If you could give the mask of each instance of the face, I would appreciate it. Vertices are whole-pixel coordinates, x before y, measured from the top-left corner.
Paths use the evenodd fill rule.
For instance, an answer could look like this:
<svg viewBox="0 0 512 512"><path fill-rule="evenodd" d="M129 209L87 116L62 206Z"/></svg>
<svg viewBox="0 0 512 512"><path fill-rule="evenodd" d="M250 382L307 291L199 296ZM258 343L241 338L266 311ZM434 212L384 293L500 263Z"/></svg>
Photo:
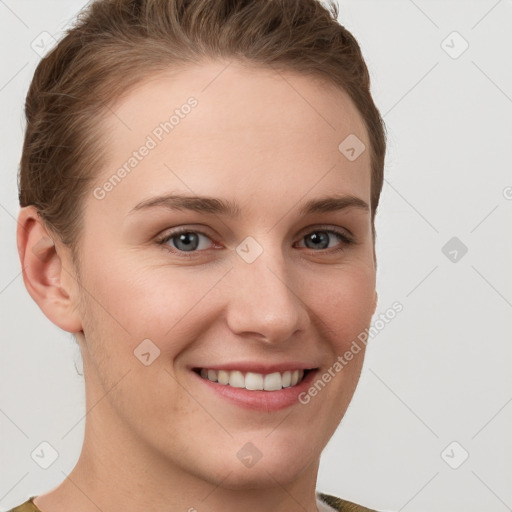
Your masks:
<svg viewBox="0 0 512 512"><path fill-rule="evenodd" d="M351 161L337 147L352 133L369 148L369 140L361 118L346 93L326 83L305 76L213 62L172 75L162 75L144 82L124 97L100 124L106 136L108 160L85 204L82 250L80 314L84 337L81 345L89 403L105 398L87 417L88 428L95 424L112 433L111 442L147 454L207 481L229 473L231 487L267 485L274 477L284 484L318 463L319 455L341 420L354 393L363 361L364 345L348 362L344 355L358 335L368 327L375 308L375 270L370 210L370 157L368 148ZM324 385L309 391L322 377ZM334 363L343 358L342 370Z"/></svg>

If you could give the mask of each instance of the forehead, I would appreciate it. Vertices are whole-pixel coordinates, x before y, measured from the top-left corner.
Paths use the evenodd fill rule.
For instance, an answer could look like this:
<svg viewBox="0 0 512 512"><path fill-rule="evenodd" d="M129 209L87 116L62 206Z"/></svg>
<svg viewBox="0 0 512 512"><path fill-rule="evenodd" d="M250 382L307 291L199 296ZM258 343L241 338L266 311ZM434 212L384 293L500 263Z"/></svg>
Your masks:
<svg viewBox="0 0 512 512"><path fill-rule="evenodd" d="M99 127L105 134L107 162L96 184L101 186L115 174L121 174L121 180L114 179L101 206L114 205L117 212L126 212L144 197L167 190L179 190L210 195L236 196L247 203L256 194L267 197L269 201L284 200L283 192L289 192L291 201L315 189L319 193L331 192L335 188L341 193L350 193L370 202L370 156L368 136L361 116L346 92L325 81L296 73L251 67L233 62L213 62L178 71L154 75L141 82L114 105ZM349 160L338 147L345 140L352 141L354 136L367 147L356 160Z"/></svg>

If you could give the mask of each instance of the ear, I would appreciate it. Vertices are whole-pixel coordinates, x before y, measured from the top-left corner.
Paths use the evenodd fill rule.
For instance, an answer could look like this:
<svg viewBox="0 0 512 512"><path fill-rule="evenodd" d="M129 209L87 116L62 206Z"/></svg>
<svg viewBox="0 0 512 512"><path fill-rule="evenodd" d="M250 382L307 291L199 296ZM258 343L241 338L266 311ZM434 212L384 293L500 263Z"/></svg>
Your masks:
<svg viewBox="0 0 512 512"><path fill-rule="evenodd" d="M56 242L48 232L34 205L21 208L18 216L17 239L18 252L20 259L25 287L31 296L46 316L57 326L68 332L74 333L82 330L81 319L78 312L79 286L68 248L60 244L58 252Z"/></svg>

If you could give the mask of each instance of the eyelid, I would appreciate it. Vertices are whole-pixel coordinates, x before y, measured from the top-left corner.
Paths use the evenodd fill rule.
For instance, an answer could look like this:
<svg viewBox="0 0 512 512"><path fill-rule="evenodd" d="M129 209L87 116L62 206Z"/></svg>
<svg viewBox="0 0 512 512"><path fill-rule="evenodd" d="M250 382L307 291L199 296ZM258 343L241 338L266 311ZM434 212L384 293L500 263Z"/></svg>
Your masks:
<svg viewBox="0 0 512 512"><path fill-rule="evenodd" d="M316 232L326 232L336 235L341 239L341 243L337 246L333 248L322 249L318 251L311 249L313 252L324 253L334 252L341 249L345 246L351 244L356 244L357 242L354 236L348 229L330 225L312 225L303 229L299 237L299 243L308 234ZM213 244L219 244L212 237L199 228L183 226L174 228L157 237L156 242L164 247L166 242L183 233L196 233L204 236L211 240ZM186 257L193 257L206 251L207 249L191 251L181 251L173 247L166 247L167 251Z"/></svg>
<svg viewBox="0 0 512 512"><path fill-rule="evenodd" d="M214 240L213 240L211 236L204 232L202 229L190 227L178 227L164 233L156 238L156 242L160 245L164 246L166 242L179 235L185 233L196 233L204 236L211 240L214 245L218 243ZM180 254L188 256L196 253L200 253L206 250L196 251L180 251L177 249L172 247L170 248L166 248L171 252L176 252Z"/></svg>
<svg viewBox="0 0 512 512"><path fill-rule="evenodd" d="M351 242L355 243L355 238L352 232L348 229L344 227L326 224L314 224L305 228L301 232L300 238L312 232L319 231L335 232L335 233L345 237L351 240Z"/></svg>

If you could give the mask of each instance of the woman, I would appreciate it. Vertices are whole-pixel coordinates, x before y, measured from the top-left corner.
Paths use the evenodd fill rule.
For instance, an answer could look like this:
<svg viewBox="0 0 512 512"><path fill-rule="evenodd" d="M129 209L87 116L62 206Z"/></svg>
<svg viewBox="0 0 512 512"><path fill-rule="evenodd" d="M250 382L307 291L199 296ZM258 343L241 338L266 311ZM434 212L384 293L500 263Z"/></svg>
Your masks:
<svg viewBox="0 0 512 512"><path fill-rule="evenodd" d="M53 324L75 335L83 358L87 411L84 444L75 468L59 486L12 509L16 512L183 510L362 511L370 509L315 491L320 455L345 414L357 384L364 358L362 337L377 306L374 220L383 180L385 129L369 90L369 75L357 42L337 21L337 6L324 7L316 0L271 1L99 0L89 6L75 26L38 65L26 101L27 127L21 162L18 248L27 290Z"/></svg>

